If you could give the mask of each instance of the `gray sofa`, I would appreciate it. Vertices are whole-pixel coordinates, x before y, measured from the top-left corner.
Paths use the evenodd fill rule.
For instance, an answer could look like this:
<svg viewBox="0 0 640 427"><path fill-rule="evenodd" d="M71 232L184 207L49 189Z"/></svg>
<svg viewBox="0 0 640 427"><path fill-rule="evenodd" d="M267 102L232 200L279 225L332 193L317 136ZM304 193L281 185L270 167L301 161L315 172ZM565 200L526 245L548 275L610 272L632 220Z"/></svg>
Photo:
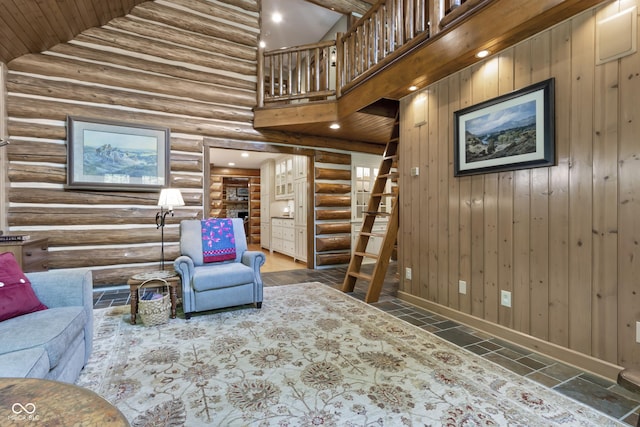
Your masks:
<svg viewBox="0 0 640 427"><path fill-rule="evenodd" d="M0 377L21 377L42 378L74 383L91 354L93 337L93 315L92 276L90 271L79 270L71 271L58 270L46 272L31 273L27 275L38 298L48 309L16 317L0 322Z"/></svg>

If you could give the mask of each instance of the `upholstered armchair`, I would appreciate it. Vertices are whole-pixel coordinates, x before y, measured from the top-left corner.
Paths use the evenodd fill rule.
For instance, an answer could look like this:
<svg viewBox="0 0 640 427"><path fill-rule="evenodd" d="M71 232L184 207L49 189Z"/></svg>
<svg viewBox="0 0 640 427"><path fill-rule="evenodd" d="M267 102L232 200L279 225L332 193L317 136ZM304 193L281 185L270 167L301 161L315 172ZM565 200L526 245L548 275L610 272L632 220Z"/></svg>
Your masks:
<svg viewBox="0 0 640 427"><path fill-rule="evenodd" d="M249 251L242 219L232 219L235 241L235 258L227 261L204 263L202 236L202 222L198 220L183 220L180 224L180 250L181 254L174 262L175 269L181 277L183 306L186 319L190 318L192 313L247 304L255 304L256 308L261 308L263 296L263 285L260 270L265 261L265 255L259 251Z"/></svg>

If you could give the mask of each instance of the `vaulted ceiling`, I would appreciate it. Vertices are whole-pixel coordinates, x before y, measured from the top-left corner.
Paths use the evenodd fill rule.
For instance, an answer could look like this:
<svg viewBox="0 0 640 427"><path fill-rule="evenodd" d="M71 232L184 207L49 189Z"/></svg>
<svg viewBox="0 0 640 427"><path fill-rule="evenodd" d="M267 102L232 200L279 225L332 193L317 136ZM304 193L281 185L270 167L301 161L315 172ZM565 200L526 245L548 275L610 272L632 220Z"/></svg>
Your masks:
<svg viewBox="0 0 640 427"><path fill-rule="evenodd" d="M0 61L6 63L24 54L42 52L59 43L69 41L86 29L104 25L114 18L126 15L137 5L146 0L2 0L2 13L0 13ZM376 0L312 0L308 2L342 13L364 13ZM259 7L259 0L222 0L222 2L231 4L248 2L256 4L256 11ZM191 0L166 0L188 4Z"/></svg>

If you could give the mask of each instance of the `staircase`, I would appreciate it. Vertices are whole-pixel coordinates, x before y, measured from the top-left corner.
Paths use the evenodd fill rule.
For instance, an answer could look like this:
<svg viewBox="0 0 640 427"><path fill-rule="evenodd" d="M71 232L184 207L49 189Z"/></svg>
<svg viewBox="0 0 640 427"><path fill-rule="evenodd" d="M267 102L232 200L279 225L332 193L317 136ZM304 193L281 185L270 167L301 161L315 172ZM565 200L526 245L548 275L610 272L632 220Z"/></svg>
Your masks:
<svg viewBox="0 0 640 427"><path fill-rule="evenodd" d="M396 246L399 213L397 183L398 174L397 169L399 134L399 115L396 115L392 132L384 153L379 170L372 189L367 209L364 213L363 223L342 287L342 292L353 292L357 279L366 280L369 284L364 302L371 303L378 301L391 256ZM366 252L370 237L379 237L383 239L379 253ZM375 263L372 275L361 272L364 258L374 259ZM387 217L385 233L378 232L374 234L373 230L376 219ZM381 203L386 199L391 205L391 212L380 209L389 205Z"/></svg>

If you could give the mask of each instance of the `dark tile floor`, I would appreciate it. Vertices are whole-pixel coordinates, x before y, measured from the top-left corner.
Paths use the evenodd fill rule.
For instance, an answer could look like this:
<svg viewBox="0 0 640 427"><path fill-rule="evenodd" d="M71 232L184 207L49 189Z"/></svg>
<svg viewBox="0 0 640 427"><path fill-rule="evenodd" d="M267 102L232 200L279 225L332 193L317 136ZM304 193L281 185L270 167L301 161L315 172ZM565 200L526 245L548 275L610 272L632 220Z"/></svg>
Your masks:
<svg viewBox="0 0 640 427"><path fill-rule="evenodd" d="M386 312L428 331L517 373L607 414L627 424L635 426L638 421L640 406L640 394L629 391L616 384L534 352L499 339L464 325L459 324L427 310L412 305L395 297L398 286L396 263L391 263L379 301L373 305ZM341 287L346 267L321 270L297 270L263 273L264 286L274 286L312 281L317 281L337 288ZM106 290L97 290L94 294L94 307L98 308L129 304L129 291L127 285L111 287ZM363 301L366 288L359 283L352 295Z"/></svg>

